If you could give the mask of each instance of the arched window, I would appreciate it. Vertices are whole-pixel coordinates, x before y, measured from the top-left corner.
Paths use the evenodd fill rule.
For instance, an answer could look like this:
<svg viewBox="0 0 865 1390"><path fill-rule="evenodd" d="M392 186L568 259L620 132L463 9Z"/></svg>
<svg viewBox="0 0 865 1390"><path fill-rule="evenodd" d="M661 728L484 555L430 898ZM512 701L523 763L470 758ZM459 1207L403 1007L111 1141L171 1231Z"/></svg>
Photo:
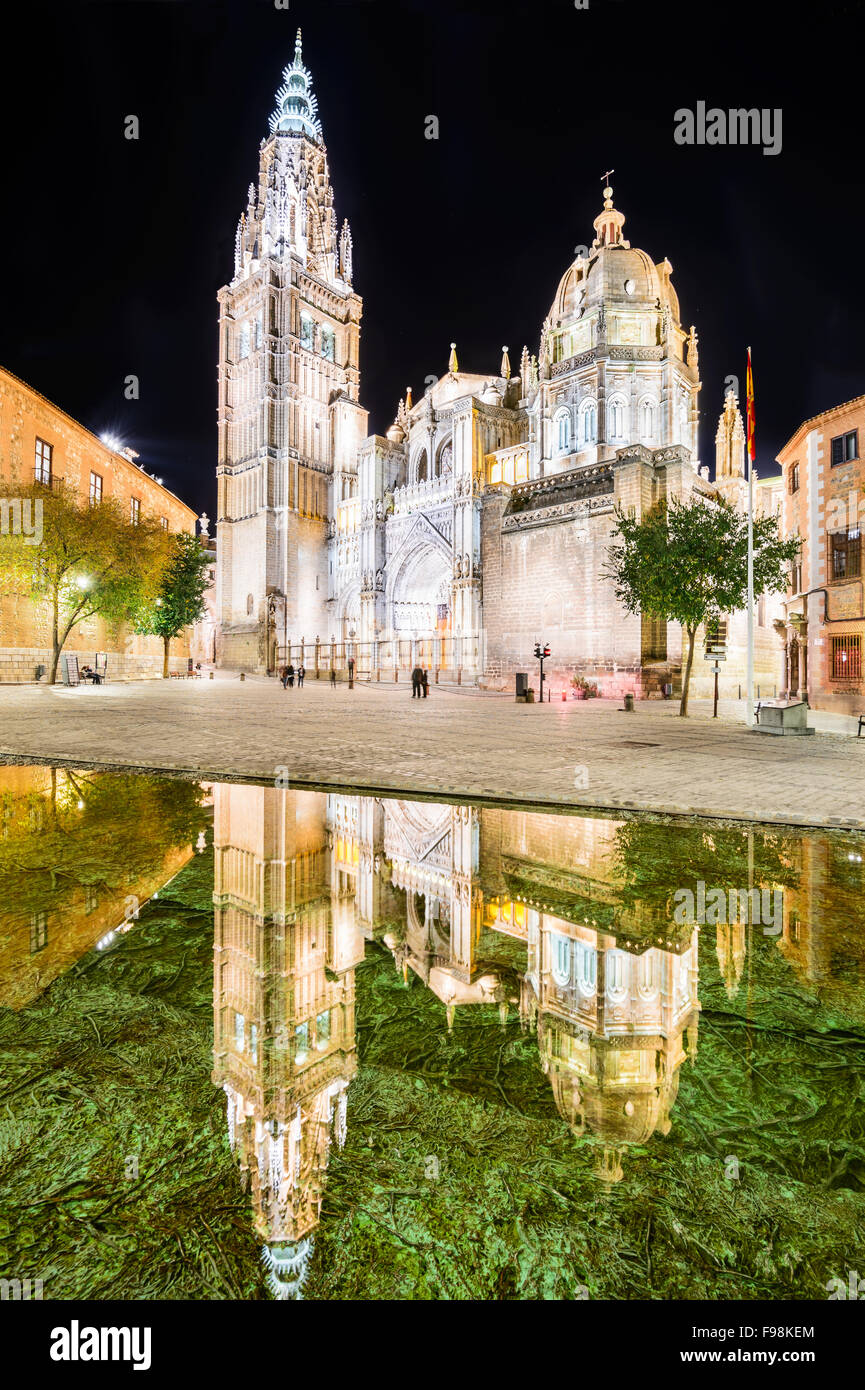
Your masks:
<svg viewBox="0 0 865 1390"><path fill-rule="evenodd" d="M624 440L627 436L627 407L624 397L620 395L614 395L609 401L607 409L608 431L608 440Z"/></svg>
<svg viewBox="0 0 865 1390"><path fill-rule="evenodd" d="M241 325L239 333L238 359L243 360L248 356L250 347L250 337L249 326L246 322Z"/></svg>
<svg viewBox="0 0 865 1390"><path fill-rule="evenodd" d="M427 481L428 475L428 460L426 450L422 450L417 459L415 469L417 482L423 482Z"/></svg>
<svg viewBox="0 0 865 1390"><path fill-rule="evenodd" d="M580 437L583 445L595 443L597 438L597 417L595 401L591 398L586 398L580 406Z"/></svg>
<svg viewBox="0 0 865 1390"><path fill-rule="evenodd" d="M328 361L333 362L335 355L335 337L333 331L328 328L322 328L321 333L321 357Z"/></svg>
<svg viewBox="0 0 865 1390"><path fill-rule="evenodd" d="M679 403L679 435L681 443L685 443L689 435L689 401L687 389L682 388L680 392Z"/></svg>
<svg viewBox="0 0 865 1390"><path fill-rule="evenodd" d="M568 410L562 409L556 415L554 421L554 433L556 453L560 455L570 452L571 434L570 416Z"/></svg>
<svg viewBox="0 0 865 1390"><path fill-rule="evenodd" d="M551 970L555 983L563 987L570 982L570 950L571 944L569 938L557 933L551 933Z"/></svg>
<svg viewBox="0 0 865 1390"><path fill-rule="evenodd" d="M446 440L440 447L436 456L435 469L435 477L448 477L452 472L452 445L450 440Z"/></svg>
<svg viewBox="0 0 865 1390"><path fill-rule="evenodd" d="M616 949L611 949L606 952L605 960L606 976L606 994L614 1002L622 1002L627 995L629 979L629 959L625 953Z"/></svg>
<svg viewBox="0 0 865 1390"><path fill-rule="evenodd" d="M314 332L313 319L309 314L302 313L300 320L300 336L301 346L306 349L312 349Z"/></svg>
<svg viewBox="0 0 865 1390"><path fill-rule="evenodd" d="M646 952L640 957L637 969L637 989L639 997L646 1001L656 998L659 991L659 963L657 954L653 948Z"/></svg>
<svg viewBox="0 0 865 1390"><path fill-rule="evenodd" d="M577 941L575 945L576 967L576 975L577 983L580 993L586 997L592 997L596 991L597 973L597 954L594 948L583 942Z"/></svg>
<svg viewBox="0 0 865 1390"><path fill-rule="evenodd" d="M646 396L641 399L639 409L639 428L641 441L647 444L654 444L656 437L658 409L656 400L652 397Z"/></svg>

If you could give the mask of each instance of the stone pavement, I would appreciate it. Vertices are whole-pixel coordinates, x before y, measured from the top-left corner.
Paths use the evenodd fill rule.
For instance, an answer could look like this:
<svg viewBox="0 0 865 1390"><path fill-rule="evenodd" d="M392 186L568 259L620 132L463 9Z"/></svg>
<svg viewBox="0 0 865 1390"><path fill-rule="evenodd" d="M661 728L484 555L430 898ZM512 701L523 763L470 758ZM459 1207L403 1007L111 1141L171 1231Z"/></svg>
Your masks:
<svg viewBox="0 0 865 1390"><path fill-rule="evenodd" d="M686 721L678 718L674 702L644 702L628 715L611 700L518 706L510 696L434 687L427 702L412 700L409 685L336 686L308 680L303 689L283 691L277 681L218 674L214 680L129 683L96 688L0 687L0 760L68 762L106 767L180 771L214 780L272 781L283 768L289 784L518 803L536 806L609 808L865 829L863 782L865 743L838 732L797 739L755 734L744 728L739 707L729 707L716 722L700 704Z"/></svg>

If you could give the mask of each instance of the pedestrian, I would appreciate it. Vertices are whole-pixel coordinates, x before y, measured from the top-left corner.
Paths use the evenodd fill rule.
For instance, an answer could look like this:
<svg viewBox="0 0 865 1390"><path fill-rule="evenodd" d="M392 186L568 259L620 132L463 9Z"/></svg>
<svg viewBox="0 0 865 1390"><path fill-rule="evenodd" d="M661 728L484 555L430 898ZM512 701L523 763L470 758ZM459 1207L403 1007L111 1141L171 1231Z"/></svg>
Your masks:
<svg viewBox="0 0 865 1390"><path fill-rule="evenodd" d="M287 684L289 688L293 688L295 671L294 670L293 664L289 663L287 667L286 674Z"/></svg>
<svg viewBox="0 0 865 1390"><path fill-rule="evenodd" d="M417 665L412 671L412 698L421 698L421 691L422 671Z"/></svg>
<svg viewBox="0 0 865 1390"><path fill-rule="evenodd" d="M336 672L335 667L331 664L330 673L330 680L331 686L336 687Z"/></svg>
<svg viewBox="0 0 865 1390"><path fill-rule="evenodd" d="M353 656L348 658L348 668L349 688L353 690L354 678L354 667L355 665Z"/></svg>
<svg viewBox="0 0 865 1390"><path fill-rule="evenodd" d="M287 670L286 666L283 665L279 667L278 676L284 690L286 688Z"/></svg>
<svg viewBox="0 0 865 1390"><path fill-rule="evenodd" d="M422 675L423 698L428 698L428 670L423 668Z"/></svg>
<svg viewBox="0 0 865 1390"><path fill-rule="evenodd" d="M298 688L302 688L305 674L305 667L301 664L297 670L297 676Z"/></svg>

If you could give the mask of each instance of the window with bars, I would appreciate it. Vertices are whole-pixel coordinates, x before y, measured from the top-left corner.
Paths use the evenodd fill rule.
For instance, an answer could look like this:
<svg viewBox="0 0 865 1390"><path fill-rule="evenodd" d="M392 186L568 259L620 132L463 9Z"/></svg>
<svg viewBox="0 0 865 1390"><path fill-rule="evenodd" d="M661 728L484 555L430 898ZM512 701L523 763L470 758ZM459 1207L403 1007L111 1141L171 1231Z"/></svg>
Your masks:
<svg viewBox="0 0 865 1390"><path fill-rule="evenodd" d="M130 499L130 520L132 525L137 526L140 520L140 512L141 502L139 498L133 496Z"/></svg>
<svg viewBox="0 0 865 1390"><path fill-rule="evenodd" d="M833 467L853 460L858 459L858 430L854 430L832 438L831 443L831 466Z"/></svg>
<svg viewBox="0 0 865 1390"><path fill-rule="evenodd" d="M36 481L47 486L51 486L53 446L45 441L37 437L35 444L35 465L34 472Z"/></svg>
<svg viewBox="0 0 865 1390"><path fill-rule="evenodd" d="M861 636L852 634L831 637L831 672L833 680L853 681L861 679Z"/></svg>
<svg viewBox="0 0 865 1390"><path fill-rule="evenodd" d="M831 564L832 580L842 580L861 576L861 534L859 528L855 527L836 533L829 533Z"/></svg>
<svg viewBox="0 0 865 1390"><path fill-rule="evenodd" d="M90 475L89 496L90 506L98 505L101 501L103 496L103 476L91 470Z"/></svg>

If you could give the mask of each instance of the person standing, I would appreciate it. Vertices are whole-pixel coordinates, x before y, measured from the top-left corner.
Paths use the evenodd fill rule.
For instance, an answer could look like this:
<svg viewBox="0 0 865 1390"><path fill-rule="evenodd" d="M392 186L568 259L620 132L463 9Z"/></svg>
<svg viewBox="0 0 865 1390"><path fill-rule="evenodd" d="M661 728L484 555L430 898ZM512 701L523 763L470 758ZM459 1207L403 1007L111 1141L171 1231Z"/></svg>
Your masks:
<svg viewBox="0 0 865 1390"><path fill-rule="evenodd" d="M420 698L421 694L421 683L422 673L420 668L417 665L412 672L412 698Z"/></svg>
<svg viewBox="0 0 865 1390"><path fill-rule="evenodd" d="M423 698L428 698L428 670L423 668L422 675L422 682Z"/></svg>
<svg viewBox="0 0 865 1390"><path fill-rule="evenodd" d="M294 669L293 664L289 663L286 673L288 687L293 689L295 672Z"/></svg>
<svg viewBox="0 0 865 1390"><path fill-rule="evenodd" d="M335 667L331 664L330 673L330 682L332 687L336 687L336 672Z"/></svg>
<svg viewBox="0 0 865 1390"><path fill-rule="evenodd" d="M305 674L305 669L302 663L297 670L297 676L298 688L302 688Z"/></svg>
<svg viewBox="0 0 865 1390"><path fill-rule="evenodd" d="M278 675L283 688L284 690L286 687L287 673L287 669L285 665L283 665L279 668Z"/></svg>
<svg viewBox="0 0 865 1390"><path fill-rule="evenodd" d="M353 690L354 680L354 669L355 665L353 657L348 657L348 668L349 688Z"/></svg>

